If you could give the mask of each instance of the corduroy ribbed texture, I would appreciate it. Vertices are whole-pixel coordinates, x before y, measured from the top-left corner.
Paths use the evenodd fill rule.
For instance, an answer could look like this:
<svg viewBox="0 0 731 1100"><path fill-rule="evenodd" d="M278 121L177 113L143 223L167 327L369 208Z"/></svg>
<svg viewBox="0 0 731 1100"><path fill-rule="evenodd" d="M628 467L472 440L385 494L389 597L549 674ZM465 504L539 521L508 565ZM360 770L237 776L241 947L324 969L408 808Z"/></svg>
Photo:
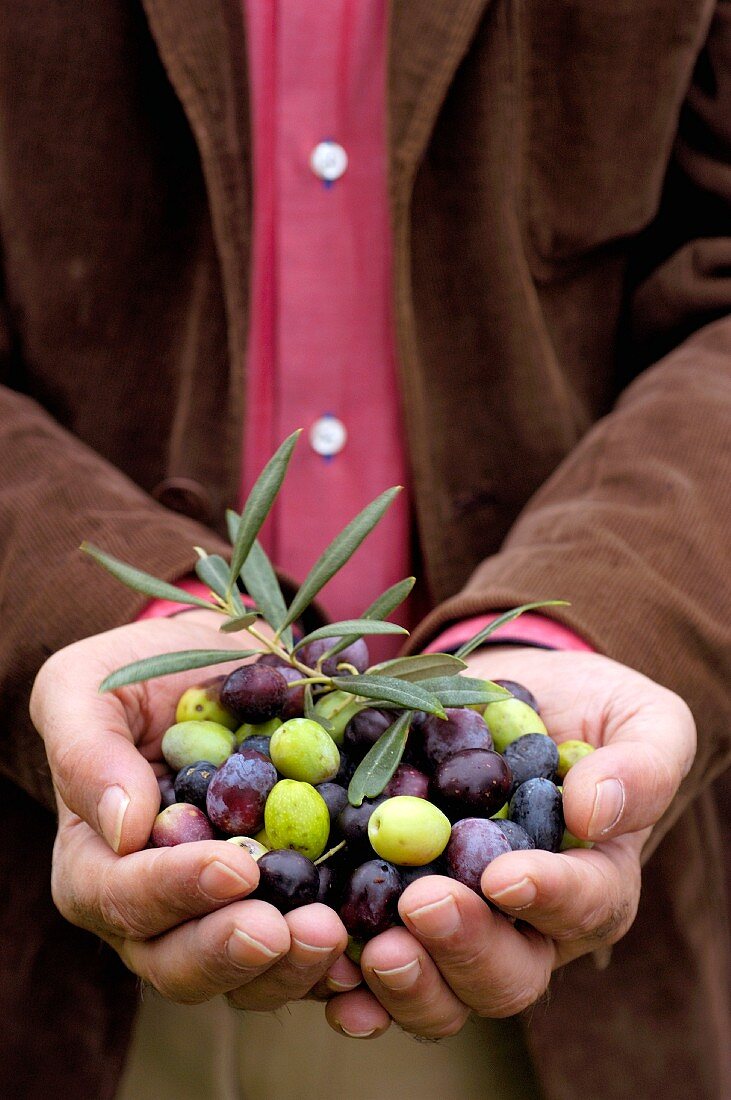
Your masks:
<svg viewBox="0 0 731 1100"><path fill-rule="evenodd" d="M672 0L571 1L400 0L392 5L389 87L395 303L402 392L422 559L437 610L411 643L416 646L446 621L531 599L564 596L573 604L560 618L598 648L679 690L694 707L700 742L698 761L662 827L670 829L649 863L639 920L601 974L586 960L565 969L548 1006L531 1014L528 1031L549 1100L624 1100L629 1095L685 1100L690 1080L698 1100L730 1095L726 920L719 825L707 784L729 762L728 653L730 359L731 263L731 22L728 2ZM249 152L244 55L239 0L146 0L142 7L115 0L6 5L0 25L0 216L6 296L1 315L0 457L2 769L36 797L48 802L48 780L26 710L33 675L46 655L71 640L133 618L140 605L77 553L82 537L169 579L190 569L192 543L222 548L209 529L154 503L150 493L214 524L235 496L240 454L250 231ZM16 893L8 892L34 955L42 959L48 929L23 916ZM26 997L28 1058L50 1056L33 1038L33 997ZM55 1064L58 1091L74 1092L71 1057ZM95 987L100 974L78 954L79 989ZM625 383L662 355L668 356L619 397ZM66 1042L81 1050L63 1011L57 1015ZM100 999L99 1030L110 1027L110 1000Z"/></svg>

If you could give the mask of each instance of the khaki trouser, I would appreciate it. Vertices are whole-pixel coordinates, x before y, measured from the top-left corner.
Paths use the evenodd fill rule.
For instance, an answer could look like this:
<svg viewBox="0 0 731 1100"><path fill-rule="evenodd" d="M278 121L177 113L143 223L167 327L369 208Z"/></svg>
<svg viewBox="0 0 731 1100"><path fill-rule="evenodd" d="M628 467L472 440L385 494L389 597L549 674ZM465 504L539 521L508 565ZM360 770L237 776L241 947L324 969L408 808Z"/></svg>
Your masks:
<svg viewBox="0 0 731 1100"><path fill-rule="evenodd" d="M386 1035L374 1041L352 1040L334 1033L324 1021L322 1004L302 1001L274 1014L236 1013L221 999L202 1006L185 1007L168 1004L155 993L146 991L119 1100L369 1100L383 1100L391 1095L406 1100L538 1100L539 1094L517 1022L471 1020L458 1036L436 1043L420 1042L392 1027Z"/></svg>

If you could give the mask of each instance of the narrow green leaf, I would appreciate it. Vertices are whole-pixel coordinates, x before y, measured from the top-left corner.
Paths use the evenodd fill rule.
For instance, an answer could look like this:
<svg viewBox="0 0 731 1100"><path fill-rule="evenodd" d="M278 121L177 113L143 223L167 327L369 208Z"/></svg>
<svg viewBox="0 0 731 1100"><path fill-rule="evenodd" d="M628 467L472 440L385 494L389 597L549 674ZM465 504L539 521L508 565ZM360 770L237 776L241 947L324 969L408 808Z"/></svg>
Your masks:
<svg viewBox="0 0 731 1100"><path fill-rule="evenodd" d="M212 650L190 650L158 655L137 661L118 669L103 680L98 689L100 693L111 691L126 685L165 675L243 659L259 651L240 649L231 651L214 649Z"/></svg>
<svg viewBox="0 0 731 1100"><path fill-rule="evenodd" d="M306 684L304 691L304 716L309 719L314 720L314 705L312 689L312 684Z"/></svg>
<svg viewBox="0 0 731 1100"><path fill-rule="evenodd" d="M438 699L444 707L457 707L471 705L479 705L502 700L511 697L509 692L490 681L462 676L445 676L421 681L419 686L426 689Z"/></svg>
<svg viewBox="0 0 731 1100"><path fill-rule="evenodd" d="M283 442L266 465L253 487L245 504L234 542L233 551L228 580L228 592L232 589L262 525L268 514L283 481L295 445L302 430L298 429Z"/></svg>
<svg viewBox="0 0 731 1100"><path fill-rule="evenodd" d="M372 502L347 525L326 549L317 561L296 594L289 608L284 625L288 626L299 618L320 590L350 558L370 532L378 523L393 500L400 491L400 487L394 487L384 492Z"/></svg>
<svg viewBox="0 0 731 1100"><path fill-rule="evenodd" d="M391 586L385 591L367 608L362 617L370 619L384 619L410 595L415 583L415 577L408 577Z"/></svg>
<svg viewBox="0 0 731 1100"><path fill-rule="evenodd" d="M570 606L570 602L563 600L549 600L525 604L506 612L480 631L471 639L461 646L457 651L455 655L460 658L464 658L481 645L493 632L506 623L518 618L524 612L545 607L558 606Z"/></svg>
<svg viewBox="0 0 731 1100"><path fill-rule="evenodd" d="M275 632L279 630L286 619L287 607L274 569L268 556L258 540L255 540L241 571L241 575L248 593L255 601L266 620ZM292 630L289 626L281 630L281 641L288 652L292 652L293 642Z"/></svg>
<svg viewBox="0 0 731 1100"><path fill-rule="evenodd" d="M151 597L205 608L211 610L219 610L215 604L195 596L176 586L158 579L153 576L126 564L107 554L88 542L82 542L80 549L95 560L117 579L130 588Z"/></svg>
<svg viewBox="0 0 731 1100"><path fill-rule="evenodd" d="M346 620L326 625L315 630L298 641L295 647L295 651L312 641L341 636L347 633L356 638L369 635L408 635L408 631L404 628L393 623L366 619L357 619L355 620Z"/></svg>
<svg viewBox="0 0 731 1100"><path fill-rule="evenodd" d="M219 627L219 632L226 633L233 633L245 630L250 625L258 618L257 612L248 612L239 617L233 618L226 621Z"/></svg>
<svg viewBox="0 0 731 1100"><path fill-rule="evenodd" d="M328 733L332 734L334 730L333 723L324 715L317 712L313 698L312 685L306 684L304 694L304 716L309 719L317 722L325 728Z"/></svg>
<svg viewBox="0 0 731 1100"><path fill-rule="evenodd" d="M268 624L277 632L286 618L287 606L274 569L268 556L259 541L255 540L240 573L248 594L253 598ZM226 512L227 527L231 543L235 541L241 516L230 508ZM293 638L291 627L287 627L281 631L280 637L283 645L288 652L292 652Z"/></svg>
<svg viewBox="0 0 731 1100"><path fill-rule="evenodd" d="M195 566L195 571L198 578L220 597L225 600L228 592L228 585L229 565L221 555L210 555L196 547L196 551L201 555ZM236 610L244 611L244 606L237 589L231 591L231 600Z"/></svg>
<svg viewBox="0 0 731 1100"><path fill-rule="evenodd" d="M443 708L435 696L421 687L398 679L369 675L334 677L332 681L337 688L362 697L386 702L411 710L422 710L442 718L446 717Z"/></svg>
<svg viewBox="0 0 731 1100"><path fill-rule="evenodd" d="M348 787L348 798L351 805L360 806L365 798L373 798L381 794L393 775L401 760L406 745L412 714L406 711L397 718L392 725L388 727L368 752L356 769Z"/></svg>
<svg viewBox="0 0 731 1100"><path fill-rule="evenodd" d="M439 676L454 676L467 667L465 662L449 654L435 653L401 657L379 663L368 669L368 674L385 675L412 682L420 681Z"/></svg>
<svg viewBox="0 0 731 1100"><path fill-rule="evenodd" d="M415 583L415 577L409 577L393 585L378 597L364 612L362 618L383 620L408 597ZM356 635L350 635L345 637L324 655L327 658L333 657L352 644L356 639Z"/></svg>
<svg viewBox="0 0 731 1100"><path fill-rule="evenodd" d="M229 540L232 545L235 543L241 517L235 510L228 508L230 509L226 509L225 515Z"/></svg>

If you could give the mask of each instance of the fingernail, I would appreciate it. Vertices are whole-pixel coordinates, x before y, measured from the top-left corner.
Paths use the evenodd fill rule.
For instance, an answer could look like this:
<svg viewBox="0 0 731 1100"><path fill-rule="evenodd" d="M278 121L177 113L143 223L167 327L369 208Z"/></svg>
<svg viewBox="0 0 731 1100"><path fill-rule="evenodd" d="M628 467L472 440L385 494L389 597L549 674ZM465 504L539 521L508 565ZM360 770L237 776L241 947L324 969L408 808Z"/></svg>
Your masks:
<svg viewBox="0 0 731 1100"><path fill-rule="evenodd" d="M223 901L248 893L253 885L235 871L220 861L213 861L202 870L199 877L199 886L202 892L213 899Z"/></svg>
<svg viewBox="0 0 731 1100"><path fill-rule="evenodd" d="M537 888L532 880L526 877L517 882L510 884L497 892L490 892L490 898L497 903L514 909L527 907L534 901L537 895Z"/></svg>
<svg viewBox="0 0 731 1100"><path fill-rule="evenodd" d="M406 990L415 984L421 973L420 960L417 958L400 967L386 970L373 969L375 973L384 986L391 990L398 991Z"/></svg>
<svg viewBox="0 0 731 1100"><path fill-rule="evenodd" d="M593 809L588 829L589 836L597 837L606 834L617 824L623 812L625 801L625 793L623 785L618 779L612 778L601 781L597 784Z"/></svg>
<svg viewBox="0 0 731 1100"><path fill-rule="evenodd" d="M341 1024L340 1029L346 1036L361 1039L367 1038L373 1035L377 1029L373 1029L366 1031L354 1031L348 1030L345 1026Z"/></svg>
<svg viewBox="0 0 731 1100"><path fill-rule="evenodd" d="M419 933L429 938L444 938L456 932L462 922L455 898L451 893L440 900L417 909L407 914L408 919Z"/></svg>
<svg viewBox="0 0 731 1100"><path fill-rule="evenodd" d="M295 960L290 956L290 960L296 966L308 967L323 960L328 955L333 953L335 949L333 946L324 946L312 945L299 940L292 935L291 943L297 947L300 958Z"/></svg>
<svg viewBox="0 0 731 1100"><path fill-rule="evenodd" d="M347 981L340 981L329 976L326 980L326 984L332 991L337 993L350 991L357 988L361 983L361 979L358 978Z"/></svg>
<svg viewBox="0 0 731 1100"><path fill-rule="evenodd" d="M129 796L120 786L114 785L105 789L99 801L97 809L99 825L105 840L114 851L118 852L120 845L125 815L130 802Z"/></svg>
<svg viewBox="0 0 731 1100"><path fill-rule="evenodd" d="M229 938L226 947L228 956L237 966L248 967L255 967L264 965L279 957L280 953L272 950L240 929L235 929Z"/></svg>

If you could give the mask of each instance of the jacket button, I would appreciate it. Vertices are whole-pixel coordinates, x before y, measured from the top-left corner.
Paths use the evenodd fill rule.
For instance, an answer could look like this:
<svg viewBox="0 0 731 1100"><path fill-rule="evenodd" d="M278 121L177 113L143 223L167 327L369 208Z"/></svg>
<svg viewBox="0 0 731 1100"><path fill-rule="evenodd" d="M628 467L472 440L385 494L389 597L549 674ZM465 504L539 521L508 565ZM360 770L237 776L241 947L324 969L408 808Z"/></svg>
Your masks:
<svg viewBox="0 0 731 1100"><path fill-rule="evenodd" d="M183 477L171 477L163 480L152 490L152 496L162 505L170 510L202 523L210 523L212 516L212 504L209 494L203 486L195 480Z"/></svg>

